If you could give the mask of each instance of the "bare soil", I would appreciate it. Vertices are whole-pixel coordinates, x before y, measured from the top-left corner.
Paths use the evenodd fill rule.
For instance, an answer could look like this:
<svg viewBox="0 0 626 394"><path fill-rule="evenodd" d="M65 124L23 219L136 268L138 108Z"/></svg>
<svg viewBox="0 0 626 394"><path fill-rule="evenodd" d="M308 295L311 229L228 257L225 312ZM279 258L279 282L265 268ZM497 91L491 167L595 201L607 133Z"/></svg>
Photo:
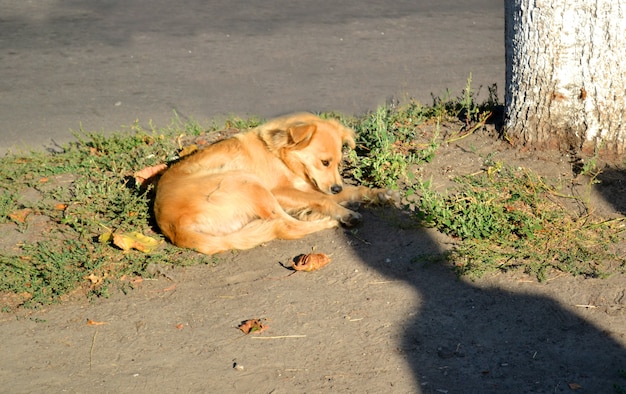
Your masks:
<svg viewBox="0 0 626 394"><path fill-rule="evenodd" d="M75 300L44 308L0 314L0 337L3 355L0 359L0 391L15 393L48 392L94 393L199 392L316 393L320 392L397 393L613 393L616 384L626 388L626 379L620 377L619 369L626 369L626 276L617 274L605 279L578 278L556 272L543 284L519 272L491 274L473 282L456 276L447 265L432 261L432 256L453 246L456 241L433 230L408 226L403 212L390 208L363 208L364 224L354 231L343 229L328 230L298 241L276 241L252 250L220 254L217 264L182 268L163 264L153 268L158 278L136 283L136 289L127 293L114 292L109 299ZM443 188L448 186L451 176L479 172L488 155L509 165L529 167L550 178L572 178L572 159L555 153L520 151L482 132L440 149L434 161L423 168L423 174ZM626 177L623 171L607 169L592 194L593 207L606 216L621 216L626 210ZM333 261L319 271L293 273L284 267L297 255L314 251L330 255ZM243 319L262 318L269 328L261 333L245 335L237 328ZM14 230L4 231L3 244L22 241Z"/></svg>

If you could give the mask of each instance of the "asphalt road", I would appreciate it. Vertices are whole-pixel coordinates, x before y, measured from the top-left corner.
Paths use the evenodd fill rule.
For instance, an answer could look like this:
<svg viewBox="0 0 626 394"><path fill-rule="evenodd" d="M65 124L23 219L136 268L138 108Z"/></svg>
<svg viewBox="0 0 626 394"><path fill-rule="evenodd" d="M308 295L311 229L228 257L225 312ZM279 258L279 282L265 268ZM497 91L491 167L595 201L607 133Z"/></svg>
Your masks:
<svg viewBox="0 0 626 394"><path fill-rule="evenodd" d="M502 0L408 0L404 1L338 0L295 1L291 0L212 0L113 0L105 1L47 0L28 1L0 0L0 154L21 149L40 149L72 140L71 130L115 132L137 121L165 127L176 113L183 119L192 118L201 123L231 115L269 117L299 110L339 112L357 114L372 110L392 97L402 100L410 96L430 105L431 93L440 96L449 89L454 96L460 94L471 71L475 89L482 85L481 97L486 96L487 86L496 83L502 99L504 91L504 6Z"/></svg>

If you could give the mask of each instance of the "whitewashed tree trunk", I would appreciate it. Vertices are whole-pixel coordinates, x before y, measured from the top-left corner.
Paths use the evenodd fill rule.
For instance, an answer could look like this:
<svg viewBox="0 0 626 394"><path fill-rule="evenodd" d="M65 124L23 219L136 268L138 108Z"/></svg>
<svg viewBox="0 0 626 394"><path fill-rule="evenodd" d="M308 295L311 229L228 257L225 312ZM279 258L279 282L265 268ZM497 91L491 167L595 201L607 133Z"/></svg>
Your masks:
<svg viewBox="0 0 626 394"><path fill-rule="evenodd" d="M626 0L505 0L506 91L505 97L506 113L505 127L508 137L529 146L549 149L557 148L578 152L582 149L588 153L598 150L603 154L620 155L626 153Z"/></svg>

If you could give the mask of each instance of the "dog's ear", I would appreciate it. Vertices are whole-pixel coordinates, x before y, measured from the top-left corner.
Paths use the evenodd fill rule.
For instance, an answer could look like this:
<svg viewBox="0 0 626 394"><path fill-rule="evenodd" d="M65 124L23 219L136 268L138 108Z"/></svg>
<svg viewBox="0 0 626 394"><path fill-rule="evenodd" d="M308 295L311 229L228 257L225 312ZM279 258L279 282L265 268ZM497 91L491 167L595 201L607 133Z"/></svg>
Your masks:
<svg viewBox="0 0 626 394"><path fill-rule="evenodd" d="M333 119L327 121L332 124L339 134L342 141L342 145L348 146L352 149L356 148L355 139L355 131L345 126L338 121Z"/></svg>
<svg viewBox="0 0 626 394"><path fill-rule="evenodd" d="M316 125L312 124L299 124L286 129L289 137L289 141L288 145L296 149L301 149L307 146L311 140L316 130Z"/></svg>
<svg viewBox="0 0 626 394"><path fill-rule="evenodd" d="M356 148L355 139L355 132L351 129L344 127L342 127L343 132L342 139L343 144L346 145L352 149Z"/></svg>
<svg viewBox="0 0 626 394"><path fill-rule="evenodd" d="M297 149L302 149L308 145L315 131L316 125L300 123L302 124L299 124L283 128L261 129L260 135L267 145L270 150L274 152L284 148Z"/></svg>

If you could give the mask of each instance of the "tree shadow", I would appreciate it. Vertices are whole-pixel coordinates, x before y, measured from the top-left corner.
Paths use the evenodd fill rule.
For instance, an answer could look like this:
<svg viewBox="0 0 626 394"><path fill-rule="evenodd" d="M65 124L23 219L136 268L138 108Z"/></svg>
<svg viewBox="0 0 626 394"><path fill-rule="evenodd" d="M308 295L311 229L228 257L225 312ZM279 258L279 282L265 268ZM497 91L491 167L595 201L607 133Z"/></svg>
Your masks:
<svg viewBox="0 0 626 394"><path fill-rule="evenodd" d="M447 265L439 263L429 263L436 254L443 252L435 245L441 245L440 235L429 229L402 230L395 224L390 224L382 210L365 212L364 226L359 231L360 236L369 241L372 245L356 244L355 251L363 261L392 280L404 281L413 287L420 301L420 307L404 325L401 352L414 371L415 379L423 392L504 393L527 393L568 392L573 389L582 388L581 392L611 393L615 384L623 384L618 372L626 366L626 350L607 333L594 326L549 297L531 294L532 288L511 282L508 290L495 285L477 284L457 277Z"/></svg>

